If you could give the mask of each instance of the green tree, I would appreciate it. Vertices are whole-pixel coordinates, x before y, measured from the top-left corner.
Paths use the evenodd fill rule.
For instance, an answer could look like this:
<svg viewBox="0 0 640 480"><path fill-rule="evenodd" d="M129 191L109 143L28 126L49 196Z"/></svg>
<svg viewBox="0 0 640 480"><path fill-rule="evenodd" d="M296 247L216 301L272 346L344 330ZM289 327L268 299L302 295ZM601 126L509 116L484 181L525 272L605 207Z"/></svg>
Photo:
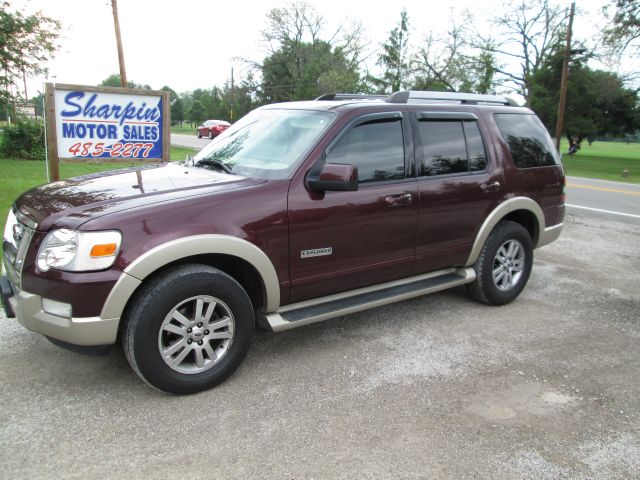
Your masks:
<svg viewBox="0 0 640 480"><path fill-rule="evenodd" d="M301 42L295 45L287 42L278 50L264 60L262 71L262 91L264 99L271 102L312 99L324 93L344 91L350 92L358 90L359 76L357 70L350 68L344 55L340 48L332 48L328 42L320 40L312 42Z"/></svg>
<svg viewBox="0 0 640 480"><path fill-rule="evenodd" d="M589 68L586 64L588 57L574 57L570 66L564 127L564 134L569 138L576 136L592 141L601 136L622 136L626 133L631 133L640 127L640 101L637 90L626 88L622 79L614 73ZM563 61L563 51L559 47L540 67L531 79L530 96L528 104L539 116L549 131L555 131L559 98L559 90Z"/></svg>
<svg viewBox="0 0 640 480"><path fill-rule="evenodd" d="M164 85L166 86L161 87L160 90L169 92L170 101L173 102L177 99L178 99L178 94L172 89L168 86Z"/></svg>
<svg viewBox="0 0 640 480"><path fill-rule="evenodd" d="M60 26L59 22L38 12L28 15L20 11L10 11L11 6L8 1L0 1L0 104L6 104L11 101L9 90L9 86L24 78L39 74L43 71L43 66L48 60L52 59L58 47L57 40L59 36Z"/></svg>
<svg viewBox="0 0 640 480"><path fill-rule="evenodd" d="M272 9L267 15L267 27L262 33L262 40L269 53L260 64L252 64L261 72L262 80L257 99L262 103L307 99L311 99L323 93L339 91L355 92L361 88L359 69L363 53L360 24L355 23L348 27L342 26L334 33L324 37L325 21L314 9L304 2L289 3L285 8Z"/></svg>
<svg viewBox="0 0 640 480"><path fill-rule="evenodd" d="M496 15L492 23L494 33L488 37L483 37L480 33L475 32L477 46L487 53L496 56L495 73L500 77L503 84L514 89L528 101L532 78L556 47L565 28L568 14L560 7L551 5L549 0L520 0L516 3L509 1L505 2L500 14Z"/></svg>
<svg viewBox="0 0 640 480"><path fill-rule="evenodd" d="M99 86L117 87L121 87L121 78L119 74L112 74L101 82ZM130 80L126 83L128 88L134 88L151 90L150 85L146 84L139 84Z"/></svg>
<svg viewBox="0 0 640 480"><path fill-rule="evenodd" d="M176 98L171 105L171 120L172 124L178 124L182 127L182 123L185 119L185 111L183 102L180 98Z"/></svg>
<svg viewBox="0 0 640 480"><path fill-rule="evenodd" d="M188 117L189 121L194 123L198 125L202 123L205 118L205 110L202 104L199 100L194 100L192 103L190 108L188 112Z"/></svg>
<svg viewBox="0 0 640 480"><path fill-rule="evenodd" d="M640 3L636 0L611 0L611 5L604 7L605 14L612 23L604 29L604 41L605 45L615 52L620 53L626 50L630 50L636 54L640 54ZM610 10L612 5L614 9L612 14Z"/></svg>
<svg viewBox="0 0 640 480"><path fill-rule="evenodd" d="M426 37L412 63L413 71L415 75L412 88L420 90L453 91L462 92L495 93L496 81L495 76L497 68L494 55L487 46L479 47L475 45L473 35L468 26L472 19L468 16L458 23L453 17L450 21L450 27L444 36L438 36L431 34Z"/></svg>
<svg viewBox="0 0 640 480"><path fill-rule="evenodd" d="M400 21L397 25L389 34L387 41L382 44L382 52L379 54L377 63L383 70L381 77L370 77L371 82L378 87L378 90L382 92L399 91L408 84L410 72L409 35L409 22L406 10L403 10L400 15Z"/></svg>

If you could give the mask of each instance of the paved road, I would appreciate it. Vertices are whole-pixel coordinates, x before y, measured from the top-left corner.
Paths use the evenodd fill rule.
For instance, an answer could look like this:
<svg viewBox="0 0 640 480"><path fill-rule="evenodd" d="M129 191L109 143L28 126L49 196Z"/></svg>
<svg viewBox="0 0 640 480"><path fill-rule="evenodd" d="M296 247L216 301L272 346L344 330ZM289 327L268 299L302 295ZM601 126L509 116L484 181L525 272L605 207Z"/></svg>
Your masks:
<svg viewBox="0 0 640 480"><path fill-rule="evenodd" d="M171 133L171 144L180 146L189 147L200 149L207 145L211 141L207 138L199 138L194 134L190 135Z"/></svg>
<svg viewBox="0 0 640 480"><path fill-rule="evenodd" d="M471 301L461 288L282 333L259 332L244 364L223 386L189 397L167 396L148 387L130 370L120 349L106 357L92 358L61 350L12 321L0 320L0 477L15 479L66 478L138 478L385 479L422 478L545 479L638 478L640 461L640 228L616 220L569 215L561 239L537 252L533 274L523 295L511 305L493 309Z"/></svg>
<svg viewBox="0 0 640 480"><path fill-rule="evenodd" d="M627 183L574 177L567 177L567 211L573 213L601 218L605 217L612 218L631 223L640 224L640 185Z"/></svg>

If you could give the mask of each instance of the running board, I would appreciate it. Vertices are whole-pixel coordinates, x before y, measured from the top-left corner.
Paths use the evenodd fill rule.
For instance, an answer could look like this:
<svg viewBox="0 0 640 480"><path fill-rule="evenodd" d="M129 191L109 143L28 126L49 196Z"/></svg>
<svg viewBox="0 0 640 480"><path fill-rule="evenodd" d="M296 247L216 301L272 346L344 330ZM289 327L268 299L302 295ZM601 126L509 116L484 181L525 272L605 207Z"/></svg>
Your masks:
<svg viewBox="0 0 640 480"><path fill-rule="evenodd" d="M472 282L476 277L474 269L470 268L451 268L360 289L287 305L272 313L266 314L266 319L270 327L274 332L278 332L321 321L416 297L436 292Z"/></svg>

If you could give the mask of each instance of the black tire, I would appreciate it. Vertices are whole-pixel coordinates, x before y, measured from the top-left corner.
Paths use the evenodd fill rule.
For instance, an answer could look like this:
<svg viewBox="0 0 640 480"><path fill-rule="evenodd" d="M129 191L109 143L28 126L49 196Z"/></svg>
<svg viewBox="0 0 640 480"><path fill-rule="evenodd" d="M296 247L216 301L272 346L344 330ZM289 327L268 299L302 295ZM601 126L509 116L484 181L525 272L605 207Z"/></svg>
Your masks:
<svg viewBox="0 0 640 480"><path fill-rule="evenodd" d="M522 292L530 276L533 260L533 252L532 241L528 231L521 224L511 221L501 221L494 229L489 236L474 267L476 275L476 280L467 286L468 290L473 298L482 303L495 306L504 305L510 303ZM505 266L497 255L500 248L509 245L520 246L524 257L519 261L509 260ZM494 269L503 268L505 272L497 282L494 278ZM514 274L511 268L516 269L515 263L522 266L521 271ZM508 277L504 278L506 274L512 275L513 281L509 288ZM500 258L508 258L501 255Z"/></svg>
<svg viewBox="0 0 640 480"><path fill-rule="evenodd" d="M255 330L255 314L250 299L238 282L220 270L204 265L193 264L179 266L166 271L145 283L137 293L125 315L122 339L125 354L134 371L148 384L160 390L175 394L191 394L214 387L229 377L238 367L248 352ZM205 323L192 324L187 336L186 324L179 335L166 331L167 322L175 322L175 317L172 313L199 302L202 297L214 300L204 306L212 306L208 322L203 315L205 311L200 303L200 317L196 312L196 307L192 306L193 318L201 319ZM175 344L188 342L189 346L180 347L178 358L184 350L190 349L180 366L169 366L170 359L161 352L162 345L171 341ZM215 328L211 329L212 334L228 334L232 336L225 340L208 339L209 331L204 329L213 321L223 322L230 317L228 331L214 333ZM219 346L222 352L216 360L209 356L205 369L196 365L196 350L200 350L200 361L203 357L203 348L216 353ZM230 314L224 317L217 314L219 308ZM191 372L185 373L176 369L191 367ZM180 340L172 341L171 335ZM188 320L186 312L182 319Z"/></svg>
<svg viewBox="0 0 640 480"><path fill-rule="evenodd" d="M210 129L209 134L209 139L213 139L214 137L213 133Z"/></svg>
<svg viewBox="0 0 640 480"><path fill-rule="evenodd" d="M202 138L202 136L199 131L198 129L196 132L197 138Z"/></svg>

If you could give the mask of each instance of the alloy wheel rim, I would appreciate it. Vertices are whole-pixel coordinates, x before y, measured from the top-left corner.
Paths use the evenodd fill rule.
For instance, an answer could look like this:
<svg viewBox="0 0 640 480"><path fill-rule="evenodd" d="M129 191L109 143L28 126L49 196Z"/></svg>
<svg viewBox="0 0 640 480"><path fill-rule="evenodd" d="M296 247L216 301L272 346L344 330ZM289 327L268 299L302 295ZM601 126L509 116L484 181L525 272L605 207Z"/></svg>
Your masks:
<svg viewBox="0 0 640 480"><path fill-rule="evenodd" d="M218 363L226 356L233 341L234 335L234 317L228 306L218 298L206 295L198 295L184 300L174 307L165 317L161 325L158 337L158 348L165 363L172 369L180 373L191 374L201 373L211 368Z"/></svg>
<svg viewBox="0 0 640 480"><path fill-rule="evenodd" d="M511 239L503 243L498 249L493 262L493 266L492 275L495 286L502 291L509 291L519 284L523 276L525 263L525 253L523 245L517 240Z"/></svg>

